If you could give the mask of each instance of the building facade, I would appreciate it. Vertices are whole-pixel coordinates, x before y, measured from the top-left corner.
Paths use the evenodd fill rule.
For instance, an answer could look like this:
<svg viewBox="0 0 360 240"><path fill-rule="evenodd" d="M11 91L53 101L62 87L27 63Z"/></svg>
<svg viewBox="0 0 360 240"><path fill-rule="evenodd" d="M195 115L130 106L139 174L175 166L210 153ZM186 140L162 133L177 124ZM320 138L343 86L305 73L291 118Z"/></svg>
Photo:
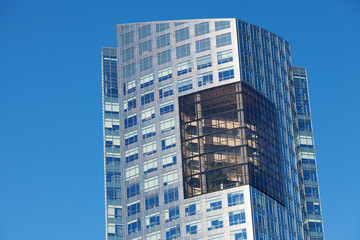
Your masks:
<svg viewBox="0 0 360 240"><path fill-rule="evenodd" d="M291 94L289 73L292 66L289 43L280 37L264 29L236 19L203 19L199 20L170 21L124 24L117 25L117 48L102 48L103 93L106 217L107 240L134 239L154 240L187 239L304 239L300 193L304 187L298 185L299 153L294 147L293 116Z"/></svg>

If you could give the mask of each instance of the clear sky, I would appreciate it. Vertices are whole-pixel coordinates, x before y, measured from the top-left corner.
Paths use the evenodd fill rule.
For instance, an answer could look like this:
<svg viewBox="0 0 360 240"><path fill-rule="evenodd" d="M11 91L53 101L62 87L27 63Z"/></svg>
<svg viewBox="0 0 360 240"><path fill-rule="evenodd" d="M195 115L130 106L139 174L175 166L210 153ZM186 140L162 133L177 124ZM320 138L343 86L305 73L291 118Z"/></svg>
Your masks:
<svg viewBox="0 0 360 240"><path fill-rule="evenodd" d="M360 223L360 157L356 152L360 150L359 142L360 106L359 94L360 84L360 2L356 0L280 1L220 0L144 1L128 0L98 1L0 0L0 100L1 108L0 127L1 131L0 148L0 240L34 239L39 240L94 240L105 239L105 232L101 92L101 46L116 47L115 27L117 23L200 18L235 17L265 28L283 37L291 43L294 66L308 67L310 91L324 221L324 227L327 240L360 239L359 227Z"/></svg>

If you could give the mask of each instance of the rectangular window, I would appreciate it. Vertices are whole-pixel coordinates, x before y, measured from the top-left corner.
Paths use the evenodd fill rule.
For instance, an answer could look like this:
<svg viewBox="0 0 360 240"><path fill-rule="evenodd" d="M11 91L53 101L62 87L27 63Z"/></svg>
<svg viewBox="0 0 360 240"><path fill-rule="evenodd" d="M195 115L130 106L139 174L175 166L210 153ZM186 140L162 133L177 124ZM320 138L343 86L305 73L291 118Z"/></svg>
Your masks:
<svg viewBox="0 0 360 240"><path fill-rule="evenodd" d="M122 207L120 206L112 205L108 205L108 209L107 212L108 218L113 218L117 219L122 217Z"/></svg>
<svg viewBox="0 0 360 240"><path fill-rule="evenodd" d="M228 207L236 206L239 205L244 204L244 196L243 192L239 191L240 192L235 192L227 194L228 202Z"/></svg>
<svg viewBox="0 0 360 240"><path fill-rule="evenodd" d="M136 147L131 149L130 149L126 151L125 152L126 163L133 161L137 159L138 159L138 147Z"/></svg>
<svg viewBox="0 0 360 240"><path fill-rule="evenodd" d="M119 172L114 172L114 170L108 170L106 173L106 182L113 183L120 183L121 181L121 173Z"/></svg>
<svg viewBox="0 0 360 240"><path fill-rule="evenodd" d="M204 86L208 84L214 83L213 82L213 77L212 72L206 72L208 73L199 74L198 77L198 85L199 87Z"/></svg>
<svg viewBox="0 0 360 240"><path fill-rule="evenodd" d="M175 119L173 118L167 118L169 119L162 120L160 123L160 128L162 133L168 131L173 130L171 129L175 129Z"/></svg>
<svg viewBox="0 0 360 240"><path fill-rule="evenodd" d="M141 95L141 105L144 105L153 101L154 101L154 90L151 90L146 92L142 94Z"/></svg>
<svg viewBox="0 0 360 240"><path fill-rule="evenodd" d="M159 53L158 53L157 57L158 55L158 65L160 65L171 61L171 50L169 50Z"/></svg>
<svg viewBox="0 0 360 240"><path fill-rule="evenodd" d="M151 35L151 25L149 24L138 28L138 35L139 39L141 39L150 35Z"/></svg>
<svg viewBox="0 0 360 240"><path fill-rule="evenodd" d="M200 202L198 201L194 202L192 202L185 205L185 217L192 216L200 213Z"/></svg>
<svg viewBox="0 0 360 240"><path fill-rule="evenodd" d="M178 76L188 73L192 71L192 66L191 61L187 61L185 62L184 62L177 64L177 74Z"/></svg>
<svg viewBox="0 0 360 240"><path fill-rule="evenodd" d="M317 222L309 221L309 228L310 232L323 232L322 227L322 222Z"/></svg>
<svg viewBox="0 0 360 240"><path fill-rule="evenodd" d="M125 129L133 126L137 124L137 114L132 114L134 115L131 115L124 119L124 121Z"/></svg>
<svg viewBox="0 0 360 240"><path fill-rule="evenodd" d="M144 180L144 192L149 192L147 191L153 190L158 188L158 176L155 176Z"/></svg>
<svg viewBox="0 0 360 240"><path fill-rule="evenodd" d="M170 222L179 218L180 217L179 212L179 206L175 206L177 207L174 207L164 210L164 215L165 213L164 219L165 217L165 222Z"/></svg>
<svg viewBox="0 0 360 240"><path fill-rule="evenodd" d="M169 136L163 137L161 141L162 149L163 150L165 150L176 146L176 137L175 135L171 135Z"/></svg>
<svg viewBox="0 0 360 240"><path fill-rule="evenodd" d="M195 36L198 36L203 35L209 33L209 22L203 22L205 23L196 24L195 27Z"/></svg>
<svg viewBox="0 0 360 240"><path fill-rule="evenodd" d="M201 232L201 221L199 220L195 220L197 221L193 221L186 223L186 234L189 235L196 234Z"/></svg>
<svg viewBox="0 0 360 240"><path fill-rule="evenodd" d="M209 67L213 66L212 65L212 62L211 55L205 55L207 56L199 57L197 59L197 68L198 70L203 69Z"/></svg>
<svg viewBox="0 0 360 240"><path fill-rule="evenodd" d="M309 181L317 181L317 177L316 170L312 169L304 169L303 172L304 176L304 180Z"/></svg>
<svg viewBox="0 0 360 240"><path fill-rule="evenodd" d="M164 186L166 186L174 183L178 181L178 179L177 170L172 170L174 171L170 171L163 174L163 182Z"/></svg>
<svg viewBox="0 0 360 240"><path fill-rule="evenodd" d="M167 114L165 113L173 112L174 110L174 101L173 100L160 104L160 115Z"/></svg>
<svg viewBox="0 0 360 240"><path fill-rule="evenodd" d="M164 192L164 202L165 204L173 202L178 200L179 198L178 192L178 188L177 187L172 189L166 190Z"/></svg>
<svg viewBox="0 0 360 240"><path fill-rule="evenodd" d="M125 66L121 69L123 69L123 77L126 78L131 76L135 74L135 64L133 63L131 64L130 64L126 66Z"/></svg>
<svg viewBox="0 0 360 240"><path fill-rule="evenodd" d="M178 47L176 47L176 55L177 59L179 59L183 57L191 55L190 54L190 44L184 44L186 45L182 45Z"/></svg>
<svg viewBox="0 0 360 240"><path fill-rule="evenodd" d="M113 223L108 223L108 236L114 237L115 236L122 236L122 225L116 225Z"/></svg>
<svg viewBox="0 0 360 240"><path fill-rule="evenodd" d="M136 108L136 97L132 97L134 98L130 98L126 100L123 102L124 112L125 112L131 109Z"/></svg>
<svg viewBox="0 0 360 240"><path fill-rule="evenodd" d="M146 216L145 218L145 222L146 228L148 228L159 225L160 223L160 214L161 213L157 212Z"/></svg>
<svg viewBox="0 0 360 240"><path fill-rule="evenodd" d="M130 132L124 135L125 141L125 146L129 145L138 141L137 132L137 130Z"/></svg>
<svg viewBox="0 0 360 240"><path fill-rule="evenodd" d="M155 231L157 232L153 232L146 235L146 240L161 240L161 232L159 231Z"/></svg>
<svg viewBox="0 0 360 240"><path fill-rule="evenodd" d="M193 89L192 78L190 77L188 78L186 78L178 81L178 91L179 93L185 91Z"/></svg>
<svg viewBox="0 0 360 240"><path fill-rule="evenodd" d="M223 68L224 69L219 69L218 76L219 74L219 81L225 81L223 80L233 79L234 77L234 70L232 65L231 67Z"/></svg>
<svg viewBox="0 0 360 240"><path fill-rule="evenodd" d="M128 234L134 233L134 232L142 230L141 229L141 222L140 218L129 222L128 223Z"/></svg>
<svg viewBox="0 0 360 240"><path fill-rule="evenodd" d="M144 54L146 54L152 51L152 47L151 40L144 42L139 44L139 55L142 56Z"/></svg>
<svg viewBox="0 0 360 240"><path fill-rule="evenodd" d="M158 49L166 46L170 45L170 35L169 33L158 37L157 38L157 47Z"/></svg>
<svg viewBox="0 0 360 240"><path fill-rule="evenodd" d="M231 226L244 223L246 222L245 219L245 210L239 210L237 211L229 212L229 225Z"/></svg>
<svg viewBox="0 0 360 240"><path fill-rule="evenodd" d="M223 218L221 214L217 215L215 215L207 218L207 225L208 231L215 229L222 228L223 226Z"/></svg>
<svg viewBox="0 0 360 240"><path fill-rule="evenodd" d="M134 34L133 32L129 32L121 36L122 42L122 46L124 46L128 44L133 42L134 38Z"/></svg>
<svg viewBox="0 0 360 240"><path fill-rule="evenodd" d="M121 200L121 189L119 188L115 188L107 187L106 191L107 189L106 195L107 193L107 199L110 200Z"/></svg>
<svg viewBox="0 0 360 240"><path fill-rule="evenodd" d="M157 194L153 194L155 195L152 195L145 197L145 206L146 210L148 210L159 206L159 195Z"/></svg>
<svg viewBox="0 0 360 240"><path fill-rule="evenodd" d="M129 198L137 195L140 193L140 189L139 185L140 187L139 183L134 183L127 187L127 198Z"/></svg>
<svg viewBox="0 0 360 240"><path fill-rule="evenodd" d="M310 187L305 187L305 191L306 197L313 198L317 198L321 197L319 195L318 187L316 186L312 187L308 186Z"/></svg>
<svg viewBox="0 0 360 240"><path fill-rule="evenodd" d="M222 207L222 203L221 196L214 196L216 197L207 198L206 201L206 210L207 212L219 209L223 208Z"/></svg>
<svg viewBox="0 0 360 240"><path fill-rule="evenodd" d="M224 29L230 28L230 21L217 21L219 22L215 22L215 31L218 31Z"/></svg>
<svg viewBox="0 0 360 240"><path fill-rule="evenodd" d="M227 46L225 45L230 45L231 43L231 33L227 33L223 34L216 36L216 46L218 47Z"/></svg>
<svg viewBox="0 0 360 240"><path fill-rule="evenodd" d="M311 215L321 215L321 212L320 203L312 202L308 202L306 203L307 207L307 213Z"/></svg>
<svg viewBox="0 0 360 240"><path fill-rule="evenodd" d="M165 155L162 156L162 163L164 168L167 167L171 166L176 164L176 152L175 152Z"/></svg>
<svg viewBox="0 0 360 240"><path fill-rule="evenodd" d="M152 141L152 142L147 143L143 145L143 156L146 156L150 155L154 153L156 153L157 149L156 145L156 141Z"/></svg>
<svg viewBox="0 0 360 240"><path fill-rule="evenodd" d="M167 67L165 68L164 68L158 71L158 78L159 82L172 78L172 67Z"/></svg>
<svg viewBox="0 0 360 240"><path fill-rule="evenodd" d="M175 32L175 37L176 43L184 40L189 39L189 27L181 29L180 29L176 31Z"/></svg>
<svg viewBox="0 0 360 240"><path fill-rule="evenodd" d="M207 39L204 39L196 41L196 53L199 53L205 51L210 50L211 46L210 45L210 38L205 38Z"/></svg>
<svg viewBox="0 0 360 240"><path fill-rule="evenodd" d="M166 229L165 232L166 236L166 240L171 240L175 239L180 238L181 234L180 229L180 225L177 225Z"/></svg>
<svg viewBox="0 0 360 240"><path fill-rule="evenodd" d="M127 215L130 216L140 212L140 200L127 204Z"/></svg>
<svg viewBox="0 0 360 240"><path fill-rule="evenodd" d="M230 240L247 240L247 235L246 228L242 229L241 229L233 231L230 232Z"/></svg>
<svg viewBox="0 0 360 240"><path fill-rule="evenodd" d="M136 89L136 80L131 80L133 81L130 81L126 83L123 84L123 89L124 95L134 92Z"/></svg>
<svg viewBox="0 0 360 240"><path fill-rule="evenodd" d="M127 181L134 178L139 176L139 166L138 164L127 168L126 168L125 172L126 180Z"/></svg>
<svg viewBox="0 0 360 240"><path fill-rule="evenodd" d="M157 33L163 31L167 29L169 29L169 23L163 23L159 24L156 24L156 31Z"/></svg>
<svg viewBox="0 0 360 240"><path fill-rule="evenodd" d="M157 159L155 158L144 162L143 165L144 170L144 174L146 174L157 170L158 163L157 165Z"/></svg>
<svg viewBox="0 0 360 240"><path fill-rule="evenodd" d="M152 119L155 118L155 107L152 107L145 109L142 111L141 112L141 116L142 122L144 122Z"/></svg>
<svg viewBox="0 0 360 240"><path fill-rule="evenodd" d="M125 62L133 58L134 58L134 47L132 47L123 51L122 52L121 54L122 58L122 62Z"/></svg>
<svg viewBox="0 0 360 240"><path fill-rule="evenodd" d="M140 62L140 71L144 71L149 69L152 68L153 64L152 66L152 56L146 58L145 59L141 59Z"/></svg>
<svg viewBox="0 0 360 240"><path fill-rule="evenodd" d="M142 129L143 140L144 139L154 136L155 134L156 136L156 128L155 124L151 124L151 125L144 126Z"/></svg>
<svg viewBox="0 0 360 240"><path fill-rule="evenodd" d="M166 85L165 85L159 88L159 97L161 98L173 95L173 84L168 84Z"/></svg>
<svg viewBox="0 0 360 240"><path fill-rule="evenodd" d="M229 50L222 51L217 53L217 58L218 64L221 64L233 61L233 54L231 49Z"/></svg>
<svg viewBox="0 0 360 240"><path fill-rule="evenodd" d="M224 234L223 233L219 233L221 234L212 235L208 237L208 240L224 240Z"/></svg>

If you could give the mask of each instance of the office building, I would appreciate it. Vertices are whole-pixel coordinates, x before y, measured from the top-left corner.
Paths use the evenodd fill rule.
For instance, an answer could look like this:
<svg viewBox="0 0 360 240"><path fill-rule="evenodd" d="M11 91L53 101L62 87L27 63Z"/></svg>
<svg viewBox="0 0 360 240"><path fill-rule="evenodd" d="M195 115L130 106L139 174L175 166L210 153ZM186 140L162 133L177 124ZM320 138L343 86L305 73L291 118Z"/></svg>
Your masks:
<svg viewBox="0 0 360 240"><path fill-rule="evenodd" d="M305 172L305 164L300 171L297 164L301 155L295 148L292 114L299 116L292 108L290 81L291 57L289 43L280 37L260 27L235 19L203 19L199 20L168 21L126 24L117 24L117 48L103 48L102 55L105 160L106 234L108 240L132 239L136 240L207 239L211 240L232 239L304 239L300 193L304 187L298 185L298 173ZM302 139L302 135L296 135L296 139Z"/></svg>

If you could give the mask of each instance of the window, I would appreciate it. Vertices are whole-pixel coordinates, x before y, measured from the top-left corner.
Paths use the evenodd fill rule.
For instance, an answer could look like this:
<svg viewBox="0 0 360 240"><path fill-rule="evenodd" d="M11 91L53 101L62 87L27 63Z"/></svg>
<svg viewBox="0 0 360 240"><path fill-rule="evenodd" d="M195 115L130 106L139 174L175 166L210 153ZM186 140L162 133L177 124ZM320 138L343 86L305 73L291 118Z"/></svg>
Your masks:
<svg viewBox="0 0 360 240"><path fill-rule="evenodd" d="M138 159L138 148L136 147L131 149L130 149L126 151L125 152L126 163L133 161L137 159Z"/></svg>
<svg viewBox="0 0 360 240"><path fill-rule="evenodd" d="M126 181L130 180L131 179L139 176L139 166L138 164L127 168L126 167L125 173L126 177Z"/></svg>
<svg viewBox="0 0 360 240"><path fill-rule="evenodd" d="M305 187L305 191L306 197L313 198L317 198L321 197L319 195L318 187L312 187L308 186L310 187Z"/></svg>
<svg viewBox="0 0 360 240"><path fill-rule="evenodd" d="M140 62L140 71L144 71L149 69L152 68L152 56L148 57L144 59L141 59Z"/></svg>
<svg viewBox="0 0 360 240"><path fill-rule="evenodd" d="M144 174L146 174L154 171L157 170L157 159L155 158L144 162L143 165L144 170Z"/></svg>
<svg viewBox="0 0 360 240"><path fill-rule="evenodd" d="M126 83L123 84L123 89L124 95L134 92L136 89L136 80L131 80L133 81L130 81Z"/></svg>
<svg viewBox="0 0 360 240"><path fill-rule="evenodd" d="M157 47L158 49L166 46L170 45L170 35L169 33L158 37L157 38Z"/></svg>
<svg viewBox="0 0 360 240"><path fill-rule="evenodd" d="M231 48L230 50L222 51L217 53L217 58L218 64L221 64L233 61L233 56Z"/></svg>
<svg viewBox="0 0 360 240"><path fill-rule="evenodd" d="M180 225L176 225L176 226L168 228L165 230L166 238L166 240L170 240L180 238L181 234L180 229Z"/></svg>
<svg viewBox="0 0 360 240"><path fill-rule="evenodd" d="M171 61L171 50L169 50L159 53L158 53L157 57L158 55L158 65L160 65Z"/></svg>
<svg viewBox="0 0 360 240"><path fill-rule="evenodd" d="M132 97L134 98L130 98L126 100L123 102L124 112L125 112L131 109L136 108L136 97Z"/></svg>
<svg viewBox="0 0 360 240"><path fill-rule="evenodd" d="M175 120L172 116L172 118L169 118L161 121L160 124L160 128L162 133L170 130L175 129Z"/></svg>
<svg viewBox="0 0 360 240"><path fill-rule="evenodd" d="M195 36L198 36L209 33L209 22L203 22L205 23L196 24L195 27Z"/></svg>
<svg viewBox="0 0 360 240"><path fill-rule="evenodd" d="M108 205L108 209L107 212L108 218L115 218L117 219L122 217L122 207L120 206L112 205Z"/></svg>
<svg viewBox="0 0 360 240"><path fill-rule="evenodd" d="M172 189L166 190L164 192L164 202L165 204L173 202L178 200L179 195L178 194L178 189L177 187Z"/></svg>
<svg viewBox="0 0 360 240"><path fill-rule="evenodd" d="M221 214L217 215L215 215L207 218L207 225L208 231L215 229L222 228L223 226L223 218Z"/></svg>
<svg viewBox="0 0 360 240"><path fill-rule="evenodd" d="M134 36L133 32L129 32L121 36L122 42L122 46L124 46L128 44L133 42L134 38Z"/></svg>
<svg viewBox="0 0 360 240"><path fill-rule="evenodd" d="M160 104L160 115L161 115L174 111L174 101L173 100Z"/></svg>
<svg viewBox="0 0 360 240"><path fill-rule="evenodd" d="M164 168L172 165L176 164L176 152L175 152L165 155L162 156L162 163Z"/></svg>
<svg viewBox="0 0 360 240"><path fill-rule="evenodd" d="M139 185L140 187L139 183L134 183L127 187L127 198L129 198L137 195L140 193L140 189Z"/></svg>
<svg viewBox="0 0 360 240"><path fill-rule="evenodd" d="M129 77L135 74L135 64L133 63L129 65L123 67L123 76L124 78Z"/></svg>
<svg viewBox="0 0 360 240"><path fill-rule="evenodd" d="M172 67L168 67L163 69L162 69L158 71L158 78L159 82L172 78Z"/></svg>
<svg viewBox="0 0 360 240"><path fill-rule="evenodd" d="M316 170L312 169L304 169L303 172L304 176L304 180L311 181L317 181L317 177Z"/></svg>
<svg viewBox="0 0 360 240"><path fill-rule="evenodd" d="M113 223L108 223L108 236L122 236L122 227L121 225L117 225Z"/></svg>
<svg viewBox="0 0 360 240"><path fill-rule="evenodd" d="M146 235L146 240L161 240L161 235L160 231L155 231L157 232L153 232Z"/></svg>
<svg viewBox="0 0 360 240"><path fill-rule="evenodd" d="M158 176L155 176L144 180L144 191L147 192L151 190L157 189L158 187Z"/></svg>
<svg viewBox="0 0 360 240"><path fill-rule="evenodd" d="M224 240L224 234L222 233L220 234L212 235L208 237L208 240Z"/></svg>
<svg viewBox="0 0 360 240"><path fill-rule="evenodd" d="M244 197L243 192L235 192L227 194L228 200L228 207L236 206L242 204L244 204Z"/></svg>
<svg viewBox="0 0 360 240"><path fill-rule="evenodd" d="M152 142L147 143L143 145L143 156L146 156L150 155L154 153L156 153L157 149L156 145L156 141L152 141Z"/></svg>
<svg viewBox="0 0 360 240"><path fill-rule="evenodd" d="M185 91L192 89L193 89L192 80L192 78L190 77L188 78L186 78L178 81L178 91L179 93Z"/></svg>
<svg viewBox="0 0 360 240"><path fill-rule="evenodd" d="M174 171L170 171L163 174L163 182L164 186L166 186L174 183L178 181L177 170L172 170Z"/></svg>
<svg viewBox="0 0 360 240"><path fill-rule="evenodd" d="M234 70L232 66L231 67L223 68L224 69L219 69L218 76L219 74L219 81L225 81L223 80L233 79L234 77Z"/></svg>
<svg viewBox="0 0 360 240"><path fill-rule="evenodd" d="M154 195L147 196L145 199L145 206L146 210L154 208L159 206L159 196L158 194L154 194Z"/></svg>
<svg viewBox="0 0 360 240"><path fill-rule="evenodd" d="M159 24L156 24L156 31L157 33L163 31L167 29L169 29L169 23L163 23Z"/></svg>
<svg viewBox="0 0 360 240"><path fill-rule="evenodd" d="M173 95L173 84L168 84L166 85L165 85L159 88L159 97L161 98Z"/></svg>
<svg viewBox="0 0 360 240"><path fill-rule="evenodd" d="M154 101L154 90L151 90L146 92L142 94L141 95L141 105L144 105L153 101Z"/></svg>
<svg viewBox="0 0 360 240"><path fill-rule="evenodd" d="M122 52L121 54L122 58L122 62L125 62L133 58L134 58L134 48L132 47L123 51Z"/></svg>
<svg viewBox="0 0 360 240"><path fill-rule="evenodd" d="M140 212L140 200L127 204L127 215L130 216Z"/></svg>
<svg viewBox="0 0 360 240"><path fill-rule="evenodd" d="M179 206L175 206L177 207L174 207L167 209L164 211L165 217L165 222L170 222L179 218L180 217L179 214Z"/></svg>
<svg viewBox="0 0 360 240"><path fill-rule="evenodd" d="M207 39L204 39L196 41L196 53L198 53L209 50L211 48L210 43L210 38L205 38Z"/></svg>
<svg viewBox="0 0 360 240"><path fill-rule="evenodd" d="M230 28L230 21L217 21L219 22L215 22L215 31L218 31L224 29Z"/></svg>
<svg viewBox="0 0 360 240"><path fill-rule="evenodd" d="M146 126L142 128L142 131L143 139L145 139L153 136L156 135L156 128L155 124L151 124L151 125Z"/></svg>
<svg viewBox="0 0 360 240"><path fill-rule="evenodd" d="M121 198L121 189L119 188L115 188L107 187L107 199L110 200L120 200Z"/></svg>
<svg viewBox="0 0 360 240"><path fill-rule="evenodd" d="M222 205L221 196L214 196L216 197L207 198L206 201L206 210L207 212L219 209L223 208L222 207Z"/></svg>
<svg viewBox="0 0 360 240"><path fill-rule="evenodd" d="M312 202L308 202L306 203L307 207L307 213L313 215L321 215L321 212L320 203Z"/></svg>
<svg viewBox="0 0 360 240"><path fill-rule="evenodd" d="M208 73L199 74L198 77L198 85L199 87L204 86L208 84L214 83L213 82L213 77L212 72L206 72Z"/></svg>
<svg viewBox="0 0 360 240"><path fill-rule="evenodd" d="M320 222L315 222L309 221L309 228L310 232L320 232L324 231L322 229L322 223Z"/></svg>
<svg viewBox="0 0 360 240"><path fill-rule="evenodd" d="M210 67L212 66L212 62L211 55L205 55L207 56L199 57L197 59L197 69L199 70L205 68Z"/></svg>
<svg viewBox="0 0 360 240"><path fill-rule="evenodd" d="M189 39L189 28L187 28L189 27L185 28L175 31L175 38L176 42L179 42L184 40Z"/></svg>
<svg viewBox="0 0 360 240"><path fill-rule="evenodd" d="M247 240L247 237L246 228L242 229L241 229L233 231L230 232L230 240Z"/></svg>
<svg viewBox="0 0 360 240"><path fill-rule="evenodd" d="M140 56L144 54L146 54L152 51L152 47L151 40L144 42L139 44L139 54Z"/></svg>
<svg viewBox="0 0 360 240"><path fill-rule="evenodd" d="M161 142L162 148L162 150L168 149L172 147L175 147L176 145L176 139L175 135L169 135L171 136L167 136L163 138L162 138Z"/></svg>
<svg viewBox="0 0 360 240"><path fill-rule="evenodd" d="M196 234L200 232L201 232L201 221L199 220L195 220L197 221L192 221L187 223L186 226L186 234L189 235Z"/></svg>
<svg viewBox="0 0 360 240"><path fill-rule="evenodd" d="M177 75L179 76L185 74L189 72L191 72L192 68L192 66L191 61L187 61L185 62L184 62L177 64Z"/></svg>
<svg viewBox="0 0 360 240"><path fill-rule="evenodd" d="M136 219L132 221L128 222L128 234L134 233L134 232L142 230L141 229L141 221L139 217L138 219Z"/></svg>
<svg viewBox="0 0 360 240"><path fill-rule="evenodd" d="M184 44L186 45L182 45L178 47L176 47L176 55L177 59L179 59L183 57L191 55L190 54L190 44Z"/></svg>
<svg viewBox="0 0 360 240"><path fill-rule="evenodd" d="M137 116L138 115L135 114L131 115L124 119L125 129L133 126L137 124Z"/></svg>
<svg viewBox="0 0 360 240"><path fill-rule="evenodd" d="M231 43L231 33L225 33L227 34L223 34L216 36L216 46L218 47L227 46L225 45L230 45Z"/></svg>
<svg viewBox="0 0 360 240"><path fill-rule="evenodd" d="M139 39L141 39L150 35L151 35L151 26L150 24L142 27L140 27L138 29L138 35Z"/></svg>
<svg viewBox="0 0 360 240"><path fill-rule="evenodd" d="M200 202L198 201L194 202L188 203L185 205L185 217L192 216L200 213Z"/></svg>
<svg viewBox="0 0 360 240"><path fill-rule="evenodd" d="M149 228L160 224L160 214L161 213L157 212L146 216L145 218L145 222L146 228Z"/></svg>
<svg viewBox="0 0 360 240"><path fill-rule="evenodd" d="M141 116L142 122L144 122L152 119L155 118L155 107L151 107L146 109L142 111L141 112Z"/></svg>
<svg viewBox="0 0 360 240"><path fill-rule="evenodd" d="M245 219L245 211L243 210L239 210L237 211L229 212L229 225L231 226L244 223L246 222Z"/></svg>
<svg viewBox="0 0 360 240"><path fill-rule="evenodd" d="M114 170L108 170L106 173L106 182L113 183L120 183L121 181L121 173L119 172L114 172Z"/></svg>

